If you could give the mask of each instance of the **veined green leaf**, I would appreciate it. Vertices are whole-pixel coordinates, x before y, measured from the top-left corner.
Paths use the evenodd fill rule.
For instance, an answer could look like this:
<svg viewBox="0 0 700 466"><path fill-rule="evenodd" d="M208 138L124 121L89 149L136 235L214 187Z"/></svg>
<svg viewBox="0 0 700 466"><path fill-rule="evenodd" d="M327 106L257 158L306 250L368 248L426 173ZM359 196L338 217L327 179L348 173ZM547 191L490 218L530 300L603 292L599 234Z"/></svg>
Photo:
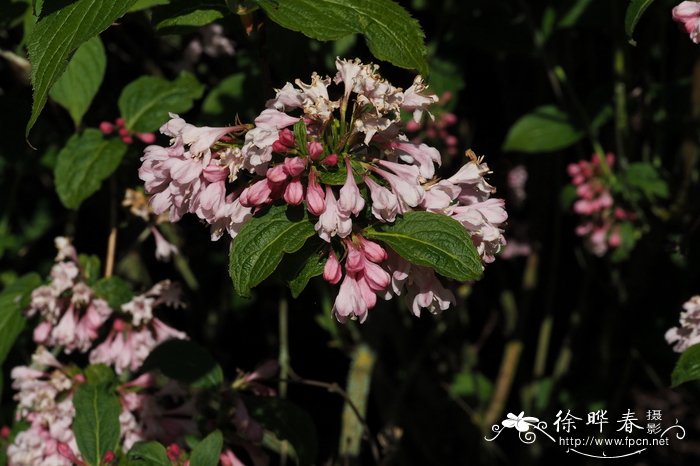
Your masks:
<svg viewBox="0 0 700 466"><path fill-rule="evenodd" d="M31 77L34 93L32 113L24 135L28 136L46 102L51 88L65 70L72 55L82 44L106 29L117 19L127 12L136 0L76 0L68 2L48 2L42 8L41 16L32 30L28 45L29 58L32 65Z"/></svg>
<svg viewBox="0 0 700 466"><path fill-rule="evenodd" d="M82 44L73 56L64 73L56 82L50 92L51 98L68 110L77 128L89 107L101 84L105 73L107 60L103 44L99 37L95 37Z"/></svg>
<svg viewBox="0 0 700 466"><path fill-rule="evenodd" d="M466 229L457 221L446 216L429 212L407 212L404 216L399 218L392 224L380 224L369 228L364 231L365 237L383 242L403 258L411 263L432 268L439 274L445 277L463 281L478 279L482 275L483 268L480 257Z"/></svg>
<svg viewBox="0 0 700 466"><path fill-rule="evenodd" d="M288 29L300 32L314 39L321 40L338 40L350 34L359 33L364 35L370 50L374 56L400 67L418 70L421 74L427 74L426 51L423 32L418 22L402 7L392 0L298 0L290 1L268 0L254 0L273 21Z"/></svg>

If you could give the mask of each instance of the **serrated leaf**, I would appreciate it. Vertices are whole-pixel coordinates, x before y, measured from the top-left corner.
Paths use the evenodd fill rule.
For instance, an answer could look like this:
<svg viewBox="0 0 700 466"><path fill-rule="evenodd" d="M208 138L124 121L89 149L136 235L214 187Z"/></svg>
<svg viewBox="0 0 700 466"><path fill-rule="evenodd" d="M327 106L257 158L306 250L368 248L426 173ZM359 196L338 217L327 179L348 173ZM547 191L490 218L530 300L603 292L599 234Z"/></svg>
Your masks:
<svg viewBox="0 0 700 466"><path fill-rule="evenodd" d="M221 432L217 430L210 434L200 442L197 445L193 450L190 459L190 466L217 466L219 463L219 459L223 446L223 437Z"/></svg>
<svg viewBox="0 0 700 466"><path fill-rule="evenodd" d="M192 32L217 20L222 19L228 10L225 4L221 1L205 0L173 0L169 4L155 9L153 13L153 22L159 32L166 34L172 34Z"/></svg>
<svg viewBox="0 0 700 466"><path fill-rule="evenodd" d="M77 444L81 454L89 466L98 466L107 451L116 451L120 436L120 427L119 418L121 407L118 397L104 384L88 384L79 385L74 395L73 402L75 409L75 415L72 427L74 432Z"/></svg>
<svg viewBox="0 0 700 466"><path fill-rule="evenodd" d="M418 70L421 74L427 74L426 51L423 32L418 22L402 7L391 0L297 0L293 1L265 0L254 0L273 21L288 29L300 32L311 38L324 41L337 40L354 33L360 33L364 35L371 53L380 60L385 60L399 67Z"/></svg>
<svg viewBox="0 0 700 466"><path fill-rule="evenodd" d="M171 466L171 462L168 457L166 448L158 442L153 441L149 442L136 442L127 455L127 464L130 466Z"/></svg>
<svg viewBox="0 0 700 466"><path fill-rule="evenodd" d="M269 430L275 433L279 439L286 440L293 446L298 466L310 466L316 464L318 445L316 429L314 422L308 413L289 401L278 398L246 397L245 402L252 417Z"/></svg>
<svg viewBox="0 0 700 466"><path fill-rule="evenodd" d="M250 290L268 277L277 267L281 261L284 253L292 253L298 251L315 232L313 224L309 221L305 209L296 217L297 209L287 209L286 205L271 207L268 212L247 222L233 241L230 251L229 272L232 279L235 291L240 295L245 297L250 295Z"/></svg>
<svg viewBox="0 0 700 466"><path fill-rule="evenodd" d="M204 88L193 75L187 72L183 72L172 82L159 77L145 76L137 79L125 87L118 100L118 106L121 114L124 119L126 128L134 132L150 132L157 129L169 119L168 112L179 113L188 111L192 107L193 101L201 97Z"/></svg>
<svg viewBox="0 0 700 466"><path fill-rule="evenodd" d="M202 388L217 386L223 381L223 372L209 352L201 346L191 341L185 340L171 339L160 344L151 352L144 362L141 371L159 370L167 377Z"/></svg>
<svg viewBox="0 0 700 466"><path fill-rule="evenodd" d="M105 139L99 130L92 128L86 130L81 134L76 134L71 137L64 148L60 151L54 173L56 189L60 199L64 206L71 209L77 209L83 201L99 190L102 181L111 175L118 166L127 150L127 146L119 139Z"/></svg>
<svg viewBox="0 0 700 466"><path fill-rule="evenodd" d="M72 54L85 42L105 30L117 19L127 12L136 0L124 0L116 2L112 0L75 0L75 1L55 3L49 8L45 5L41 16L32 30L28 45L29 58L32 65L31 77L34 97L31 117L26 127L25 138L28 134L46 103L50 90L65 70Z"/></svg>
<svg viewBox="0 0 700 466"><path fill-rule="evenodd" d="M700 344L695 344L682 353L671 375L672 387L676 387L683 383L700 379Z"/></svg>
<svg viewBox="0 0 700 466"><path fill-rule="evenodd" d="M133 293L130 286L123 280L118 277L113 276L103 278L97 281L92 288L96 297L106 300L109 305L113 310L118 311L122 305L133 299Z"/></svg>
<svg viewBox="0 0 700 466"><path fill-rule="evenodd" d="M627 8L625 15L625 30L627 35L631 40L635 29L639 21L644 13L654 0L631 0Z"/></svg>
<svg viewBox="0 0 700 466"><path fill-rule="evenodd" d="M446 216L429 212L407 212L404 216L399 218L392 224L380 224L366 229L363 233L365 237L383 242L403 258L411 263L432 268L440 275L460 281L475 280L481 276L483 268L480 257L466 229L457 221Z"/></svg>
<svg viewBox="0 0 700 466"><path fill-rule="evenodd" d="M49 93L52 99L68 110L74 122L76 129L80 124L82 118L88 109L102 82L105 73L107 60L103 44L99 37L95 37L82 44L76 51L62 76L57 81Z"/></svg>
<svg viewBox="0 0 700 466"><path fill-rule="evenodd" d="M584 136L583 132L575 127L567 114L555 106L547 105L538 108L517 120L510 129L503 145L503 151L517 151L529 153L548 152L564 149L578 141Z"/></svg>
<svg viewBox="0 0 700 466"><path fill-rule="evenodd" d="M28 306L31 296L31 292L41 284L41 279L38 274L32 273L18 278L5 288L0 295L0 366L3 363L18 336L24 328L25 324L25 319L21 312Z"/></svg>

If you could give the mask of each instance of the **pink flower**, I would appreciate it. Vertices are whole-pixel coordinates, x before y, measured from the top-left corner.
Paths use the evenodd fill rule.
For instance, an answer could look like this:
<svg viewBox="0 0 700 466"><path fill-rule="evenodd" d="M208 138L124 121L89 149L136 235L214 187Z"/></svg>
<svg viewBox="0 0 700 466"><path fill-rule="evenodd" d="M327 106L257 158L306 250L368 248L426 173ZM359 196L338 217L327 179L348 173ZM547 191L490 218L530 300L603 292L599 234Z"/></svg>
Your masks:
<svg viewBox="0 0 700 466"><path fill-rule="evenodd" d="M377 183L370 177L366 176L364 180L370 192L372 203L372 213L376 218L385 222L393 222L397 215L399 206L397 197L393 192Z"/></svg>
<svg viewBox="0 0 700 466"><path fill-rule="evenodd" d="M401 105L402 110L413 112L413 121L420 122L423 113L431 105L439 101L436 94L426 92L427 87L422 76L419 75L415 77L413 84L403 93L403 101Z"/></svg>
<svg viewBox="0 0 700 466"><path fill-rule="evenodd" d="M358 187L355 181L349 158L345 158L347 174L345 183L340 190L340 195L338 205L340 210L349 216L352 212L356 217L363 208L364 208L365 202L361 195Z"/></svg>
<svg viewBox="0 0 700 466"><path fill-rule="evenodd" d="M673 19L683 25L685 31L689 34L692 41L697 44L700 43L700 3L696 1L684 1L672 9L672 15Z"/></svg>
<svg viewBox="0 0 700 466"><path fill-rule="evenodd" d="M309 157L314 161L318 160L324 152L324 148L322 144L316 141L308 142L307 148L309 153Z"/></svg>
<svg viewBox="0 0 700 466"><path fill-rule="evenodd" d="M156 250L155 255L157 259L165 261L169 261L171 257L179 253L178 247L168 241L163 237L155 226L151 227L151 231L155 239L156 245Z"/></svg>
<svg viewBox="0 0 700 466"><path fill-rule="evenodd" d="M343 238L349 235L352 230L352 222L349 216L339 210L336 199L330 186L326 186L326 192L325 197L326 207L323 213L319 217L319 221L315 224L315 228L319 236L325 241L330 242L330 238L336 235Z"/></svg>
<svg viewBox="0 0 700 466"><path fill-rule="evenodd" d="M683 310L680 315L680 319L679 326L670 329L666 332L665 337L668 343L673 345L673 350L680 353L685 351L693 345L700 343L700 296L697 295L690 298L687 302L683 304Z"/></svg>
<svg viewBox="0 0 700 466"><path fill-rule="evenodd" d="M390 169L395 173L388 172L376 167L371 168L373 171L387 180L398 200L398 212L402 214L414 207L418 206L422 200L424 195L424 191L418 181L419 171L417 167L384 161L379 161L379 164Z"/></svg>
<svg viewBox="0 0 700 466"><path fill-rule="evenodd" d="M438 150L425 144L416 144L406 141L400 140L391 144L391 146L402 161L411 164L417 165L421 176L426 179L432 179L435 173L435 169L434 164L441 165L441 157Z"/></svg>
<svg viewBox="0 0 700 466"><path fill-rule="evenodd" d="M368 309L367 304L364 300L360 287L356 279L352 275L347 274L341 285L333 307L333 313L338 320L342 322L351 317L358 317L362 323L366 318Z"/></svg>

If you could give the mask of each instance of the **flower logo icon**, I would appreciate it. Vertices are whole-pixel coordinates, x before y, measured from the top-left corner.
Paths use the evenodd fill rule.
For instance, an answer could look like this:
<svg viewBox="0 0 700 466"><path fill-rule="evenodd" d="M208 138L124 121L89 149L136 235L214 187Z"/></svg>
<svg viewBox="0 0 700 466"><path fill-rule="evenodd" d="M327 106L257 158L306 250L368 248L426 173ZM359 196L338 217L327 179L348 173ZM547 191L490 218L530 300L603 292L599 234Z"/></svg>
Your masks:
<svg viewBox="0 0 700 466"><path fill-rule="evenodd" d="M528 417L524 416L524 410L517 415L510 413L507 414L507 419L502 421L502 425L507 428L511 428L515 427L519 432L525 432L529 431L530 427L535 426L539 421L539 419L534 417Z"/></svg>

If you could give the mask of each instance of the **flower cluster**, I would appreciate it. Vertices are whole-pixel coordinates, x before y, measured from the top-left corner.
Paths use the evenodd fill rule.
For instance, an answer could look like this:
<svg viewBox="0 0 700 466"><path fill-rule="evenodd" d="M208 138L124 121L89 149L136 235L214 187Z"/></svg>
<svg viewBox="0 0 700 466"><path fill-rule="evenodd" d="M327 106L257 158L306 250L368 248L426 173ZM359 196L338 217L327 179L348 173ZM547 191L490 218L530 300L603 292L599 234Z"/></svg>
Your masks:
<svg viewBox="0 0 700 466"><path fill-rule="evenodd" d="M696 1L684 1L672 9L672 18L681 25L689 35L691 40L696 44L700 43L700 3Z"/></svg>
<svg viewBox="0 0 700 466"><path fill-rule="evenodd" d="M567 169L570 176L578 197L573 206L574 211L582 217L582 221L576 229L576 234L585 238L585 243L590 252L598 256L603 256L611 249L619 247L621 243L620 227L623 222L633 220L634 214L616 205L597 156L593 154L592 161L580 161L569 165ZM609 153L606 157L607 165L612 168L615 160L614 155Z"/></svg>
<svg viewBox="0 0 700 466"><path fill-rule="evenodd" d="M687 302L683 304L683 310L680 315L680 326L671 328L667 331L665 337L668 343L673 345L673 350L680 353L685 351L690 347L696 344L700 343L700 296L697 295L690 298Z"/></svg>
<svg viewBox="0 0 700 466"><path fill-rule="evenodd" d="M490 197L496 190L485 180L490 168L470 150L467 161L452 177L440 179L435 172L442 162L440 151L426 144L408 140L400 114L408 112L417 123L437 99L419 75L406 90L394 86L378 74L376 65L338 59L334 78L312 74L310 82L285 83L251 125L239 124L223 128L197 127L174 115L160 130L171 138L169 147L153 145L146 147L139 172L156 215L167 211L172 222L190 212L211 226L211 239L219 239L225 231L234 239L245 223L271 205L281 203L305 209L315 223L316 234L328 244L325 279L332 283L342 283L333 311L338 319L365 318L378 296L385 299L406 294L416 315L422 307L434 311L445 310L454 299L430 270L398 261L392 270L389 250L363 237L362 229L372 223L392 223L409 211L425 211L447 216L464 226L485 263L492 262L505 243L501 227L507 218L503 200ZM406 275L392 284L391 274ZM334 92L332 82L339 86Z"/></svg>
<svg viewBox="0 0 700 466"><path fill-rule="evenodd" d="M179 287L168 281L160 282L142 295L138 295L115 310L87 284L85 274L74 248L66 238L56 238L58 254L51 272L49 283L33 290L27 315L40 318L32 336L39 345L33 356L31 365L14 367L11 374L18 404L17 418L28 422L29 428L19 433L7 449L9 464L15 466L46 464L61 466L73 464L77 447L71 427L75 413L72 401L74 390L85 381L85 376L75 365L61 363L58 357L76 352L86 354L92 363L103 363L111 367L126 380L120 387L122 410L120 417L123 447L127 449L137 441L147 438L174 439L195 431L191 415L191 406L183 403L173 408L173 398L183 398L174 386L159 387L151 375L147 374L129 381L129 375L137 370L151 351L163 341L174 338L185 339L185 334L172 328L154 316L154 309L161 305L180 307ZM162 407L166 398L169 409Z"/></svg>

